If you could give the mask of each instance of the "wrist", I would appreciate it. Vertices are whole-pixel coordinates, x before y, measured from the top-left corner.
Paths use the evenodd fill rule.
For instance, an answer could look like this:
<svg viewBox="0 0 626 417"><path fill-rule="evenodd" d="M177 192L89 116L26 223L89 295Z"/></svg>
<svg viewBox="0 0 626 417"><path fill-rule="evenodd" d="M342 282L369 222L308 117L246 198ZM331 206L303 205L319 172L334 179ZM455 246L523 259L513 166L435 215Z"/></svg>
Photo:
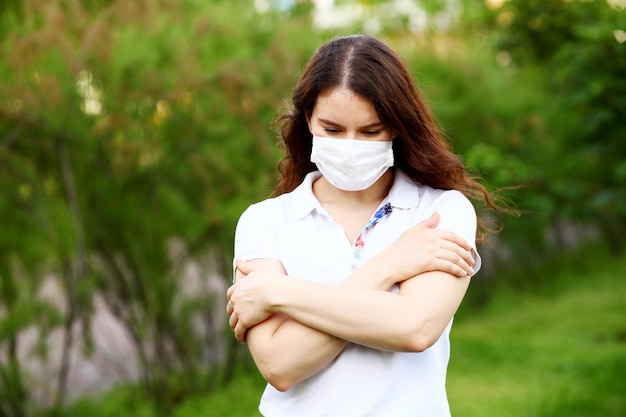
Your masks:
<svg viewBox="0 0 626 417"><path fill-rule="evenodd" d="M379 255L371 259L352 275L350 276L348 281L364 288L387 291L395 283L395 279L392 273L392 268L390 268L381 255Z"/></svg>
<svg viewBox="0 0 626 417"><path fill-rule="evenodd" d="M268 310L272 313L281 313L286 305L289 298L288 294L295 280L293 279L289 279L287 276L281 275L272 280L272 284L267 289L266 299L268 304Z"/></svg>

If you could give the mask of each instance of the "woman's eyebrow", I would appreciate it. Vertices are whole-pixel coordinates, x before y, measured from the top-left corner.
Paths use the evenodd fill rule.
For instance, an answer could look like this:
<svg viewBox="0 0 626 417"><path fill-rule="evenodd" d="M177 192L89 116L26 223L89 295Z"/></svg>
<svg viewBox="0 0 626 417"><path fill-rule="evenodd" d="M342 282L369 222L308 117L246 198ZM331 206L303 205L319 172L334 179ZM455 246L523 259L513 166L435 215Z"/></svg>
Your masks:
<svg viewBox="0 0 626 417"><path fill-rule="evenodd" d="M381 127L385 125L382 122L378 121L360 127L360 129L367 129L377 127ZM341 127L343 128L344 126L330 120L319 118L319 122L332 126L337 127Z"/></svg>

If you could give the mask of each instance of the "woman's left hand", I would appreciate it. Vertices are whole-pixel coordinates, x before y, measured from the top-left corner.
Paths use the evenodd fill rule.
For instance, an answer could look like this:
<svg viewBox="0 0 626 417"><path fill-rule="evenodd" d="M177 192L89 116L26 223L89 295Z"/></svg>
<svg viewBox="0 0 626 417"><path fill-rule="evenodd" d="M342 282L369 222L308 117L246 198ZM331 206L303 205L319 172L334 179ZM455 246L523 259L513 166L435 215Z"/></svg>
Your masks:
<svg viewBox="0 0 626 417"><path fill-rule="evenodd" d="M237 260L236 265L239 275L235 283L227 290L227 313L229 316L229 324L239 342L245 343L247 330L257 324L265 320L273 313L269 297L276 291L276 285L280 279L286 276L256 270L249 262Z"/></svg>

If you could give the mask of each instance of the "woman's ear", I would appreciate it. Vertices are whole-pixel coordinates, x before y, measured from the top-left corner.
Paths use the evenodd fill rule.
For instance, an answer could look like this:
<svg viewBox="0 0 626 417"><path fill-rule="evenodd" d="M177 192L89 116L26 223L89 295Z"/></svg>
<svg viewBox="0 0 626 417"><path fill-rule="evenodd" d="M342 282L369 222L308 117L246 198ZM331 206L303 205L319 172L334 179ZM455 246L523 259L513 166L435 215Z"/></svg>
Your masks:
<svg viewBox="0 0 626 417"><path fill-rule="evenodd" d="M306 121L310 132L312 133L312 132L311 117L310 113L306 113L305 116Z"/></svg>

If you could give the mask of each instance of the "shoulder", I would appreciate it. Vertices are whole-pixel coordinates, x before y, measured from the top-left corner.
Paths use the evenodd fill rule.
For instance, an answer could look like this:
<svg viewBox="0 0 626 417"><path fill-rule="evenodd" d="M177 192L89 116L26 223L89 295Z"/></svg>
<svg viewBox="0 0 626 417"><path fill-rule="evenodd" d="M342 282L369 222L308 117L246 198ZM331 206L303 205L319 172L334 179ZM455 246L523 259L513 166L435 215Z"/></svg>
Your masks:
<svg viewBox="0 0 626 417"><path fill-rule="evenodd" d="M456 207L458 210L473 213L474 209L472 203L464 194L457 190L447 190L434 188L430 186L416 182L409 177L402 171L398 169L396 172L396 178L390 193L390 199L394 207L406 208L414 210L424 216L429 216L434 211L439 210L441 206L447 206Z"/></svg>
<svg viewBox="0 0 626 417"><path fill-rule="evenodd" d="M266 199L250 205L240 216L239 223L249 223L272 222L274 218L280 218L284 212L289 198L289 194L284 194L280 196Z"/></svg>
<svg viewBox="0 0 626 417"><path fill-rule="evenodd" d="M425 205L439 206L446 205L450 205L464 210L475 211L472 203L464 194L457 190L449 190L437 189L426 185L416 184L420 197L420 202Z"/></svg>
<svg viewBox="0 0 626 417"><path fill-rule="evenodd" d="M285 219L284 212L284 196L267 199L249 206L241 215L237 223L234 236L234 251L236 257L240 257L247 260L260 258L277 259L278 254L276 247L277 237L284 226L281 219Z"/></svg>
<svg viewBox="0 0 626 417"><path fill-rule="evenodd" d="M419 212L422 216L420 220L429 216L436 212L440 214L441 218L440 223L438 228L454 231L463 235L469 240L473 242L475 238L477 223L476 211L471 201L461 192L457 190L446 190L438 189L425 185L417 184L419 191Z"/></svg>

